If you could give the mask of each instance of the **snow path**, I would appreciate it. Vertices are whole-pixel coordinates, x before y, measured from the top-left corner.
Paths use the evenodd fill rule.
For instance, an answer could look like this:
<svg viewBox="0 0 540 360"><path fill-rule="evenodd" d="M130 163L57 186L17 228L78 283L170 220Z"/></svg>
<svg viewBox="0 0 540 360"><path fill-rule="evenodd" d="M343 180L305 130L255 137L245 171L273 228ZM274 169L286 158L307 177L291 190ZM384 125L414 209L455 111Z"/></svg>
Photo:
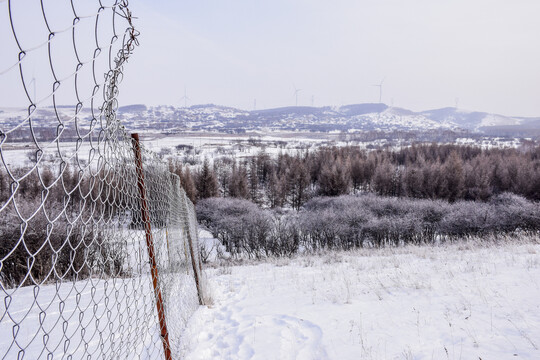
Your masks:
<svg viewBox="0 0 540 360"><path fill-rule="evenodd" d="M540 359L540 244L522 244L479 247L461 244L442 247L413 247L331 254L318 257L303 257L292 260L272 260L273 264L226 267L207 270L214 300L214 306L200 308L191 319L185 334L185 359L205 359L324 359Z"/></svg>

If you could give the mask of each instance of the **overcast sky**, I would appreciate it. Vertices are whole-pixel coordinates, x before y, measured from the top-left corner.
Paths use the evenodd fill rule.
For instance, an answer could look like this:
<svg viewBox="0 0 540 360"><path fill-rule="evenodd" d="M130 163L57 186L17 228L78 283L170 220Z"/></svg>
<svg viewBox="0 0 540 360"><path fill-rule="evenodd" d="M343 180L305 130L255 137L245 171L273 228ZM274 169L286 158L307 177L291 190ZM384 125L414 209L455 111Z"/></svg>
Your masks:
<svg viewBox="0 0 540 360"><path fill-rule="evenodd" d="M453 106L459 97L458 108L493 112L507 115L540 116L540 0L333 0L286 0L260 1L247 0L151 1L130 1L140 32L140 47L128 66L122 93L122 102L156 104L180 104L186 87L190 104L213 103L251 109L256 98L258 108L295 105L294 87L299 88L299 105L336 105L365 102L379 102L379 89L373 85L384 79L382 99L384 103L416 110Z"/></svg>
<svg viewBox="0 0 540 360"><path fill-rule="evenodd" d="M210 103L253 109L255 100L257 109L295 105L295 86L299 105L337 105L379 101L379 87L373 86L383 80L382 101L387 104L417 110L454 106L464 109L522 116L540 116L540 0L275 0L269 1L245 0L154 0L131 0L130 5L140 33L140 46L126 66L124 80L120 89L120 104L183 105L184 88L189 98L188 105ZM22 41L27 48L47 35L38 0L28 4L12 2L18 35L22 37L28 33L28 41ZM25 70L29 79L36 73L38 93L50 93L51 76L47 60L46 46L31 54L44 63L35 65L25 58ZM0 0L0 45L10 57L0 57L2 66L16 62L17 53L8 24L6 1ZM92 19L78 24L78 47L88 44L90 59L94 23ZM56 17L71 22L69 3L45 2L49 18ZM0 105L24 103L26 96L8 86L0 86ZM56 50L56 71L72 72L76 61ZM53 39L58 50L64 40L72 54L70 32ZM2 76L5 84L17 81L18 71ZM79 6L96 6L96 2L78 1ZM106 29L100 29L100 36L107 37ZM73 88L65 84L66 95ZM71 66L60 66L70 60ZM111 23L103 20L104 27Z"/></svg>

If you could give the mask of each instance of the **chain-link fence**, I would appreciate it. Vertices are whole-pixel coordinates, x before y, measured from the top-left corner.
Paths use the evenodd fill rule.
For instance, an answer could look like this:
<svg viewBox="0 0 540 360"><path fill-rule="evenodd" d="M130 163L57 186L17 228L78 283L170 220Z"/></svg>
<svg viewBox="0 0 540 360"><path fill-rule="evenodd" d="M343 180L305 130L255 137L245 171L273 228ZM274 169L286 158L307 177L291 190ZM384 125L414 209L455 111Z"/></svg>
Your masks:
<svg viewBox="0 0 540 360"><path fill-rule="evenodd" d="M130 136L116 117L118 92L125 64L137 44L137 34L126 0L74 1L5 1L0 1L0 286L0 356L4 359L53 359L172 358L181 352L183 327L202 300L202 284L195 214L177 176L170 173L167 166Z"/></svg>

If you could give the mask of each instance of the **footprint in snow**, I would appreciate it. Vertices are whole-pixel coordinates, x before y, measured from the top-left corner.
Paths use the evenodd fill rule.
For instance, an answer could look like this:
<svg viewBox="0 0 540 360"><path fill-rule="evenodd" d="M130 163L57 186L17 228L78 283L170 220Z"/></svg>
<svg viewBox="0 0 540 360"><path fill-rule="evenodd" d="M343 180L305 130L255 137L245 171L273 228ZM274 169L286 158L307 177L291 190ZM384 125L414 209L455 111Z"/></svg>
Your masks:
<svg viewBox="0 0 540 360"><path fill-rule="evenodd" d="M264 360L324 360L328 358L322 343L322 331L317 325L309 321L287 315L267 315L263 316L241 315L231 311L229 307L223 307L217 311L212 321L207 322L204 327L208 332L198 338L197 348L190 359Z"/></svg>
<svg viewBox="0 0 540 360"><path fill-rule="evenodd" d="M327 359L327 355L322 343L322 331L318 326L309 321L286 315L269 315L267 316L257 316L251 318L251 325L243 329L244 340L249 342L254 351L254 355L252 359L307 360L322 360Z"/></svg>

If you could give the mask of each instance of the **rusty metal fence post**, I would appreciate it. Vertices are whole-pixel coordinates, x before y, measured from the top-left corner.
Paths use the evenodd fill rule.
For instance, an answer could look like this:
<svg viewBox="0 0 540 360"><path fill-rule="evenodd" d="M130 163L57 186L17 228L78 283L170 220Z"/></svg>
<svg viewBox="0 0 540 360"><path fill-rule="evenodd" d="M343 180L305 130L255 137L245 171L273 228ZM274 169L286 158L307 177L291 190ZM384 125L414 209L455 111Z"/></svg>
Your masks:
<svg viewBox="0 0 540 360"><path fill-rule="evenodd" d="M138 134L134 132L131 136L133 140L133 148L135 155L135 159L138 182L138 186L141 198L141 214L145 229L146 242L150 261L150 267L153 286L156 300L156 304L160 327L160 333L163 344L165 359L168 360L172 360L172 355L169 340L169 335L166 324L165 314L163 300L161 290L159 286L159 277L155 255L154 241L152 236L149 209L146 197L146 190L144 182L144 173L142 163L142 158Z"/></svg>

